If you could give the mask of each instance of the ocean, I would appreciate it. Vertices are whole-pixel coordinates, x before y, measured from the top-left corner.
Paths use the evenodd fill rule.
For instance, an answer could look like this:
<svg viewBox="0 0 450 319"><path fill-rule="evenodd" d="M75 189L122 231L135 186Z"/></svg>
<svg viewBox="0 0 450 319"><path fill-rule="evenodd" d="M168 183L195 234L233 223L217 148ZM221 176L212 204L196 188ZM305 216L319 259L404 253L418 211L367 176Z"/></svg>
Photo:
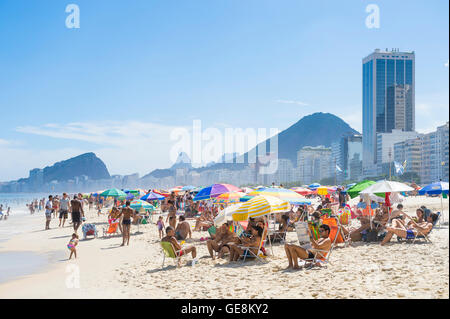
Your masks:
<svg viewBox="0 0 450 319"><path fill-rule="evenodd" d="M42 220L42 228L45 224L44 211L36 211L32 216L25 205L36 199L40 199L49 196L45 194L7 193L9 194L0 193L0 202L3 206L3 213L6 215L7 207L11 207L10 216L6 219L0 219L0 283L8 281L18 277L32 274L42 269L49 264L50 260L55 259L45 255L41 255L31 252L10 252L1 252L5 242L9 240L14 236L33 230L32 226L36 220Z"/></svg>

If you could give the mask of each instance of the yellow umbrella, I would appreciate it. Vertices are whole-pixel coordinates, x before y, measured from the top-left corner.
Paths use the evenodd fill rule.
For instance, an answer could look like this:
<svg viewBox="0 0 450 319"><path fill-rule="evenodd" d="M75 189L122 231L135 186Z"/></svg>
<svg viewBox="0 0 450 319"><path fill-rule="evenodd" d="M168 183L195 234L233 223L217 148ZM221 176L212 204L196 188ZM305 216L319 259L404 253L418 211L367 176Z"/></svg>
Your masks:
<svg viewBox="0 0 450 319"><path fill-rule="evenodd" d="M225 193L218 196L219 197L214 198L214 203L217 204L224 204L239 203L241 197L245 196L245 193L241 192L228 192L230 193Z"/></svg>
<svg viewBox="0 0 450 319"><path fill-rule="evenodd" d="M290 206L289 202L280 199L272 196L266 195L258 195L243 204L235 211L232 215L234 221L244 221L251 217L259 217L267 214L276 213L282 213L290 211Z"/></svg>

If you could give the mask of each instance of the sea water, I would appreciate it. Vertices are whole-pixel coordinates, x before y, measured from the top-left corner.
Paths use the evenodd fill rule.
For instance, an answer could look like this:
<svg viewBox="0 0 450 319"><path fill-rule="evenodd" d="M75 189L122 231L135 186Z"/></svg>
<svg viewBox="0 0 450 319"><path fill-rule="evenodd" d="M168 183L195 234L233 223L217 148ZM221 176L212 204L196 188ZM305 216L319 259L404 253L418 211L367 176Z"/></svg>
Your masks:
<svg viewBox="0 0 450 319"><path fill-rule="evenodd" d="M4 194L0 193L0 204L3 204L3 214L6 215L7 207L11 207L10 215L5 219L0 220L0 283L2 283L21 276L29 275L41 270L55 258L55 256L37 254L32 252L1 252L2 247L6 241L10 240L13 236L32 231L36 228L36 220L42 221L42 230L45 225L45 219L44 210L38 211L31 215L26 205L30 203L35 199L39 200L47 196L44 194L16 194L12 193Z"/></svg>

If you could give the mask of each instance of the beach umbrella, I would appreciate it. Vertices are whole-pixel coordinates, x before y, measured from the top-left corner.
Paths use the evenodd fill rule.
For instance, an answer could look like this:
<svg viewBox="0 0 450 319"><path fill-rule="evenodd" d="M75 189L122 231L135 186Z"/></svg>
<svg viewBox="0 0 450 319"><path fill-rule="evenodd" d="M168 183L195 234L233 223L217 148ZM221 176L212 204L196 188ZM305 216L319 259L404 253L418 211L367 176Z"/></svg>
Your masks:
<svg viewBox="0 0 450 319"><path fill-rule="evenodd" d="M124 192L116 188L111 188L113 189L109 189L101 193L100 196L105 197L114 197L118 198L119 197L126 198L127 194Z"/></svg>
<svg viewBox="0 0 450 319"><path fill-rule="evenodd" d="M142 200L148 201L159 200L163 200L166 198L162 195L160 195L151 191L147 194L140 198Z"/></svg>
<svg viewBox="0 0 450 319"><path fill-rule="evenodd" d="M314 194L312 193L314 192L309 189L301 187L295 187L290 189L297 193L303 196L308 195Z"/></svg>
<svg viewBox="0 0 450 319"><path fill-rule="evenodd" d="M219 226L228 221L231 221L232 219L232 214L243 204L233 204L235 205L231 205L220 211L214 220L214 224L217 226Z"/></svg>
<svg viewBox="0 0 450 319"><path fill-rule="evenodd" d="M376 182L368 180L364 180L354 185L347 189L347 194L351 197L349 198L354 198L358 196L360 193L360 192L364 190L370 186L375 184Z"/></svg>
<svg viewBox="0 0 450 319"><path fill-rule="evenodd" d="M152 192L156 194L161 195L165 197L169 197L170 195L171 194L163 190L152 189L154 190Z"/></svg>
<svg viewBox="0 0 450 319"><path fill-rule="evenodd" d="M140 191L142 190L136 189L134 190L129 190L128 193L132 194L136 197L142 196L145 195L145 192Z"/></svg>
<svg viewBox="0 0 450 319"><path fill-rule="evenodd" d="M233 185L227 184L214 184L212 185L204 188L200 190L196 196L194 197L193 201L196 201L205 200L217 197L222 194L224 193L231 192L237 192L242 190Z"/></svg>
<svg viewBox="0 0 450 319"><path fill-rule="evenodd" d="M440 181L440 182L433 183L425 186L419 190L419 195L429 194L432 195L449 194L449 183Z"/></svg>
<svg viewBox="0 0 450 319"><path fill-rule="evenodd" d="M224 204L239 203L241 197L245 196L245 193L241 192L228 192L230 193L225 193L218 196L219 197L214 198L214 203L217 204Z"/></svg>
<svg viewBox="0 0 450 319"><path fill-rule="evenodd" d="M131 193L128 193L126 197L127 200L131 200L134 199L135 196Z"/></svg>
<svg viewBox="0 0 450 319"><path fill-rule="evenodd" d="M258 195L241 205L232 215L233 221L242 221L246 220L251 217L255 218L269 214L282 213L289 212L291 208L289 202L280 199L272 196L264 195Z"/></svg>
<svg viewBox="0 0 450 319"><path fill-rule="evenodd" d="M315 183L308 185L309 190L310 189L314 189L314 190L321 186L319 183Z"/></svg>
<svg viewBox="0 0 450 319"><path fill-rule="evenodd" d="M295 192L289 189L277 188L262 188L249 193L245 198L250 197L261 195L266 195L275 197L288 202L293 205L308 205L312 204L302 196Z"/></svg>
<svg viewBox="0 0 450 319"><path fill-rule="evenodd" d="M318 195L326 195L332 193L336 191L336 188L334 187L321 186L316 189Z"/></svg>
<svg viewBox="0 0 450 319"><path fill-rule="evenodd" d="M149 210L155 210L155 207L152 205L142 200L134 200L130 203L130 207L136 210L142 210L140 209Z"/></svg>
<svg viewBox="0 0 450 319"><path fill-rule="evenodd" d="M384 180L376 183L368 187L360 192L360 194L371 194L384 193L403 192L407 192L415 190L411 187L403 183L392 181L388 181Z"/></svg>

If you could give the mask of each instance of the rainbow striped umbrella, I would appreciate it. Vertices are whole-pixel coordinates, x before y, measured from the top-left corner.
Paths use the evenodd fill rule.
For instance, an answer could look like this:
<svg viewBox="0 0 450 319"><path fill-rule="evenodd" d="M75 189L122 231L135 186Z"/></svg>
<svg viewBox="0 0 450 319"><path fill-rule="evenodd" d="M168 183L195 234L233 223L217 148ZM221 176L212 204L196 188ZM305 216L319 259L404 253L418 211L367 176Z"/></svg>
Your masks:
<svg viewBox="0 0 450 319"><path fill-rule="evenodd" d="M205 200L217 197L222 194L230 192L237 192L242 190L233 185L227 184L214 184L212 185L207 187L200 190L196 196L194 197L193 201L196 201Z"/></svg>
<svg viewBox="0 0 450 319"><path fill-rule="evenodd" d="M225 193L220 195L214 199L214 203L217 204L224 204L239 203L241 198L246 194L242 192L228 192L230 193Z"/></svg>
<svg viewBox="0 0 450 319"><path fill-rule="evenodd" d="M234 221L244 221L251 217L258 217L273 213L282 213L290 211L291 207L288 202L272 196L263 195L259 195L244 203L238 208L235 211L232 215Z"/></svg>
<svg viewBox="0 0 450 319"><path fill-rule="evenodd" d="M262 195L266 195L275 197L294 205L308 205L312 204L302 196L291 190L282 188L264 188L253 191L247 194L246 198L253 196ZM244 198L240 201L245 201Z"/></svg>

